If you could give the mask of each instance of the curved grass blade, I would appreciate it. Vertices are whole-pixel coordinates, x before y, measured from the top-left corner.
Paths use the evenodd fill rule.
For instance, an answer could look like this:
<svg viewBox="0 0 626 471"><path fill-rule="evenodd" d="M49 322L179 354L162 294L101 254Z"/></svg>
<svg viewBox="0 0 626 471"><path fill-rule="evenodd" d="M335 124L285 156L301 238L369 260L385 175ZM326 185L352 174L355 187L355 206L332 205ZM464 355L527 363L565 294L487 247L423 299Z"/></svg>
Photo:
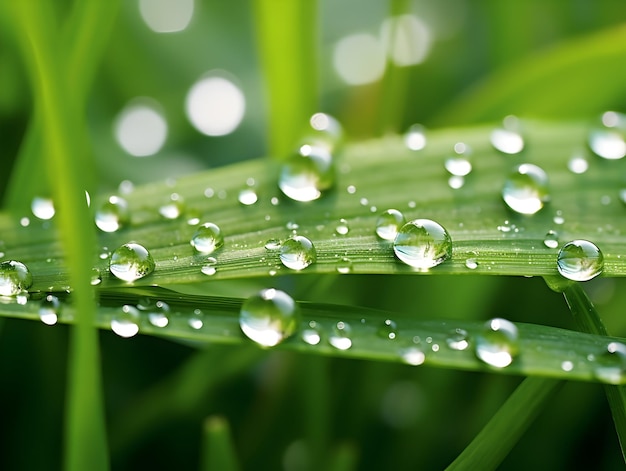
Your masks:
<svg viewBox="0 0 626 471"><path fill-rule="evenodd" d="M203 451L201 471L236 471L240 469L238 465L228 422L223 417L210 417L205 420L203 431Z"/></svg>

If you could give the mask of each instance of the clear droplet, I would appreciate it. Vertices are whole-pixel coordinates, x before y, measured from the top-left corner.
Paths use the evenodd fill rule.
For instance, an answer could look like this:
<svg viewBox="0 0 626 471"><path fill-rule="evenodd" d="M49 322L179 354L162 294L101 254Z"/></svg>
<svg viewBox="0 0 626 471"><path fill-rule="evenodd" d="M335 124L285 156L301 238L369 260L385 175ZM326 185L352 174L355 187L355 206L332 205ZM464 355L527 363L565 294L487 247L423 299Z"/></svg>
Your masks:
<svg viewBox="0 0 626 471"><path fill-rule="evenodd" d="M599 248L591 242L586 240L575 240L565 244L559 251L557 259L557 267L560 274L566 278L575 281L588 281L602 273L604 264L603 255Z"/></svg>
<svg viewBox="0 0 626 471"><path fill-rule="evenodd" d="M423 126L419 124L413 124L408 130L404 137L404 141L406 146L411 150L417 151L423 149L426 145L427 140L426 139L425 130Z"/></svg>
<svg viewBox="0 0 626 471"><path fill-rule="evenodd" d="M224 239L220 228L215 224L208 222L199 226L189 242L197 252L204 254L210 254L223 246Z"/></svg>
<svg viewBox="0 0 626 471"><path fill-rule="evenodd" d="M549 201L548 182L547 174L539 167L528 163L517 166L507 179L502 190L502 197L509 208L518 213L522 214L531 215L537 213Z"/></svg>
<svg viewBox="0 0 626 471"><path fill-rule="evenodd" d="M95 213L95 222L97 227L104 232L115 232L126 225L127 225L130 220L130 214L126 200L117 196L110 196Z"/></svg>
<svg viewBox="0 0 626 471"><path fill-rule="evenodd" d="M347 257L341 257L337 262L336 269L338 273L343 274L347 274L351 272L352 270L352 261Z"/></svg>
<svg viewBox="0 0 626 471"><path fill-rule="evenodd" d="M588 161L584 157L579 155L575 155L569 160L567 165L569 170L573 173L578 174L583 174L588 170L589 166Z"/></svg>
<svg viewBox="0 0 626 471"><path fill-rule="evenodd" d="M268 347L274 346L295 333L299 324L299 310L297 305L289 295L282 291L271 288L263 290L247 299L241 307L239 321L241 329L246 336L260 345Z"/></svg>
<svg viewBox="0 0 626 471"><path fill-rule="evenodd" d="M506 367L512 363L518 352L518 330L514 323L498 317L487 322L483 331L475 338L475 353L478 358L490 366L497 368L502 368Z"/></svg>
<svg viewBox="0 0 626 471"><path fill-rule="evenodd" d="M217 270L217 260L213 257L209 257L203 265L202 264L201 271L202 273L208 276L211 276L215 274Z"/></svg>
<svg viewBox="0 0 626 471"><path fill-rule="evenodd" d="M295 201L306 202L318 199L324 191L330 189L334 183L335 173L332 154L325 146L303 144L298 151L283 164L279 178L278 186L285 195Z"/></svg>
<svg viewBox="0 0 626 471"><path fill-rule="evenodd" d="M282 243L280 250L280 259L283 265L294 270L302 270L314 263L317 259L317 255L316 250L312 242L304 236L294 235Z"/></svg>
<svg viewBox="0 0 626 471"><path fill-rule="evenodd" d="M173 193L170 197L170 201L166 203L159 207L159 213L163 218L173 220L179 218L184 211L185 207L183 199L179 194Z"/></svg>
<svg viewBox="0 0 626 471"><path fill-rule="evenodd" d="M623 158L626 154L626 143L623 132L616 128L610 128L606 127L602 128L594 129L590 132L588 140L589 146L595 154L604 159L611 160L615 160Z"/></svg>
<svg viewBox="0 0 626 471"><path fill-rule="evenodd" d="M304 139L308 142L325 148L332 152L340 146L343 136L343 130L341 124L333 117L325 113L318 112L312 115L309 121L310 127L311 128L306 131Z"/></svg>
<svg viewBox="0 0 626 471"><path fill-rule="evenodd" d="M128 243L121 246L114 251L111 257L109 267L111 273L120 280L131 282L142 278L151 274L155 268L155 262L148 250L144 247L135 243Z"/></svg>
<svg viewBox="0 0 626 471"><path fill-rule="evenodd" d="M417 366L423 364L425 360L425 356L424 352L420 349L416 347L410 347L401 351L400 355L404 362L410 365Z"/></svg>
<svg viewBox="0 0 626 471"><path fill-rule="evenodd" d="M349 231L349 227L348 222L347 220L342 218L339 222L335 229L335 232L339 235L347 235Z"/></svg>
<svg viewBox="0 0 626 471"><path fill-rule="evenodd" d="M147 306L144 306L144 310L148 313L148 319L151 325L161 328L166 327L169 323L170 311L170 307L166 302L159 300L155 301L157 302L151 303Z"/></svg>
<svg viewBox="0 0 626 471"><path fill-rule="evenodd" d="M468 337L468 332L461 328L457 328L452 331L446 339L446 342L450 349L455 350L462 351L468 348L469 344Z"/></svg>
<svg viewBox="0 0 626 471"><path fill-rule="evenodd" d="M254 188L245 188L240 191L238 197L238 201L242 204L246 206L254 205L258 200L258 196Z"/></svg>
<svg viewBox="0 0 626 471"><path fill-rule="evenodd" d="M553 230L549 230L546 234L543 241L545 246L552 249L557 248L559 244L558 239L558 234L557 232Z"/></svg>
<svg viewBox="0 0 626 471"><path fill-rule="evenodd" d="M339 321L334 327L329 339L330 346L331 345L339 350L348 350L352 345L352 341L350 337L351 333L351 329L349 325L343 321Z"/></svg>
<svg viewBox="0 0 626 471"><path fill-rule="evenodd" d="M61 304L57 296L48 294L42 301L40 305L39 312L39 317L42 322L47 325L55 325L61 312Z"/></svg>
<svg viewBox="0 0 626 471"><path fill-rule="evenodd" d="M31 210L34 216L42 220L50 220L55 214L55 209L54 204L52 199L48 198L38 197L34 197L31 203Z"/></svg>
<svg viewBox="0 0 626 471"><path fill-rule="evenodd" d="M270 251L274 251L280 249L281 245L281 244L280 240L276 239L270 239L265 242L264 247L266 250Z"/></svg>
<svg viewBox="0 0 626 471"><path fill-rule="evenodd" d="M398 233L394 241L393 246L396 257L409 266L422 270L427 270L440 264L451 257L452 253L452 241L449 234L441 225L434 221L427 219L416 219L405 224Z"/></svg>
<svg viewBox="0 0 626 471"><path fill-rule="evenodd" d="M0 296L16 296L30 288L33 282L32 276L26 265L18 261L10 260L12 261L4 261L0 263Z"/></svg>
<svg viewBox="0 0 626 471"><path fill-rule="evenodd" d="M199 309L195 309L188 319L187 322L190 327L195 330L198 330L202 328L204 324L204 313Z"/></svg>
<svg viewBox="0 0 626 471"><path fill-rule="evenodd" d="M603 353L595 358L593 371L596 378L604 382L612 384L622 384L626 378L626 345L618 342L611 342Z"/></svg>
<svg viewBox="0 0 626 471"><path fill-rule="evenodd" d="M478 263L476 259L474 258L468 258L467 260L466 258L465 264L466 268L473 270L474 270L478 267Z"/></svg>
<svg viewBox="0 0 626 471"><path fill-rule="evenodd" d="M449 157L445 162L445 168L451 175L463 177L468 175L472 170L472 166L469 160L464 157L458 156L453 157Z"/></svg>
<svg viewBox="0 0 626 471"><path fill-rule="evenodd" d="M309 321L309 327L303 330L302 334L302 338L304 342L310 345L316 345L320 343L321 339L321 335L320 330L315 321Z"/></svg>
<svg viewBox="0 0 626 471"><path fill-rule="evenodd" d="M519 120L514 116L507 116L503 122L503 128L493 130L490 136L491 143L496 150L506 154L519 154L524 148L524 140L522 136L519 132Z"/></svg>
<svg viewBox="0 0 626 471"><path fill-rule="evenodd" d="M380 214L376 222L376 228L375 230L378 237L384 240L393 241L396 237L400 229L406 222L403 214L399 211L395 209L388 209Z"/></svg>
<svg viewBox="0 0 626 471"><path fill-rule="evenodd" d="M459 189L463 187L465 183L465 177L461 176L452 175L448 180L448 186L453 189Z"/></svg>
<svg viewBox="0 0 626 471"><path fill-rule="evenodd" d="M395 340L397 337L397 325L394 320L389 319L383 320L383 322L377 333L380 337L391 340Z"/></svg>
<svg viewBox="0 0 626 471"><path fill-rule="evenodd" d="M110 324L112 331L121 337L128 338L135 336L139 331L140 312L134 307L129 305L124 305L112 318Z"/></svg>

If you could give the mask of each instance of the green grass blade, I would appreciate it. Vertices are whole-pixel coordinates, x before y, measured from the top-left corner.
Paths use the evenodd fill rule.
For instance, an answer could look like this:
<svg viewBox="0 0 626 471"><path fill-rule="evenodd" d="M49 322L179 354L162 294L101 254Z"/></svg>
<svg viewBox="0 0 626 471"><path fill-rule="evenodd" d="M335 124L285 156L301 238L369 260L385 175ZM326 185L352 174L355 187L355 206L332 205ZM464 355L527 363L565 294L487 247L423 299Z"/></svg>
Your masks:
<svg viewBox="0 0 626 471"><path fill-rule="evenodd" d="M269 123L269 152L274 158L283 159L293 150L311 115L317 111L317 60L318 22L317 1L294 2L287 0L276 1L270 0L254 0L258 47L268 97L267 104Z"/></svg>
<svg viewBox="0 0 626 471"><path fill-rule="evenodd" d="M562 382L538 378L526 378L470 444L446 470L451 471L474 470L479 469L487 471L497 468L522 435L556 392Z"/></svg>
<svg viewBox="0 0 626 471"><path fill-rule="evenodd" d="M228 422L223 417L210 417L204 422L203 435L203 450L202 463L200 469L203 471L236 471L239 469L230 430Z"/></svg>

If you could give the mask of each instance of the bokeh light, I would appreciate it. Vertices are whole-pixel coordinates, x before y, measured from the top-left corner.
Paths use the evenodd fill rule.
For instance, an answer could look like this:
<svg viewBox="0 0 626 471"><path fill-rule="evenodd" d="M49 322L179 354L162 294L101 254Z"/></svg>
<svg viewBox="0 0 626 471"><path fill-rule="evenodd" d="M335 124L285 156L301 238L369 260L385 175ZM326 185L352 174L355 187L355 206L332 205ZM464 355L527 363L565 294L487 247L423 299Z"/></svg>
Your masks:
<svg viewBox="0 0 626 471"><path fill-rule="evenodd" d="M150 29L158 33L169 33L182 31L186 29L190 23L194 12L194 0L139 0L139 7L141 16Z"/></svg>
<svg viewBox="0 0 626 471"><path fill-rule="evenodd" d="M139 98L131 101L118 115L114 123L114 132L117 142L127 153L136 157L144 157L153 155L160 151L166 141L168 130L168 125L157 101L145 98Z"/></svg>

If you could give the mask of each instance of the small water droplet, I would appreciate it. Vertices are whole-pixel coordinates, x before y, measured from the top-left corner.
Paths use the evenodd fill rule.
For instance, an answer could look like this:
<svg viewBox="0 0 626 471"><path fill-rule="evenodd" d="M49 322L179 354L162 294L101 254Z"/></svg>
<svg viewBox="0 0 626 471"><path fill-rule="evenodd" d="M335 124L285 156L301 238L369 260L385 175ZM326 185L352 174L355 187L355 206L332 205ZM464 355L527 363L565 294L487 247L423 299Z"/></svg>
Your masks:
<svg viewBox="0 0 626 471"><path fill-rule="evenodd" d="M102 280L101 275L99 269L95 267L91 269L91 276L90 283L93 287L100 284Z"/></svg>
<svg viewBox="0 0 626 471"><path fill-rule="evenodd" d="M623 158L626 154L626 142L623 134L620 130L613 128L602 128L600 129L595 129L590 132L588 140L589 146L595 154L604 159L611 160L615 160Z"/></svg>
<svg viewBox="0 0 626 471"><path fill-rule="evenodd" d="M573 155L570 159L567 164L568 168L572 173L577 174L584 174L588 170L589 166L588 162L583 156L577 155Z"/></svg>
<svg viewBox="0 0 626 471"><path fill-rule="evenodd" d="M23 227L28 227L30 224L30 219L27 217L22 217L20 220L20 225Z"/></svg>
<svg viewBox="0 0 626 471"><path fill-rule="evenodd" d="M110 324L112 331L121 337L128 338L132 337L139 332L139 327L140 313L135 307L128 305L124 305L112 318Z"/></svg>
<svg viewBox="0 0 626 471"><path fill-rule="evenodd" d="M586 240L575 240L565 244L560 250L557 259L557 267L560 274L566 278L575 281L587 281L601 274L604 266L603 255L599 248L591 242Z"/></svg>
<svg viewBox="0 0 626 471"><path fill-rule="evenodd" d="M61 304L57 296L48 294L42 301L40 305L39 312L39 317L42 322L47 325L55 325L57 322L61 312Z"/></svg>
<svg viewBox="0 0 626 471"><path fill-rule="evenodd" d="M475 353L478 358L490 366L497 368L504 368L511 364L518 352L518 330L514 323L498 317L487 322L483 332L476 336L475 345Z"/></svg>
<svg viewBox="0 0 626 471"><path fill-rule="evenodd" d="M204 324L204 313L199 309L195 309L188 319L187 322L190 327L195 330L198 330L202 328Z"/></svg>
<svg viewBox="0 0 626 471"><path fill-rule="evenodd" d="M304 144L283 164L279 178L278 186L285 195L295 201L306 202L318 199L324 191L330 189L334 183L335 173L332 154L327 148L319 145Z"/></svg>
<svg viewBox="0 0 626 471"><path fill-rule="evenodd" d="M425 356L424 352L420 349L416 347L410 347L402 350L400 354L403 361L410 365L417 366L423 364L425 360Z"/></svg>
<svg viewBox="0 0 626 471"><path fill-rule="evenodd" d="M265 242L264 246L266 250L270 251L274 251L280 249L281 245L281 244L280 240L276 239L270 239Z"/></svg>
<svg viewBox="0 0 626 471"><path fill-rule="evenodd" d="M549 230L546 234L544 238L543 242L545 246L552 249L557 248L559 244L558 239L558 234L557 232L553 230Z"/></svg>
<svg viewBox="0 0 626 471"><path fill-rule="evenodd" d="M309 266L315 262L317 258L316 250L312 242L304 236L294 235L282 243L280 250L280 259L283 265L294 270L301 270Z"/></svg>
<svg viewBox="0 0 626 471"><path fill-rule="evenodd" d="M215 224L208 222L199 226L189 242L197 252L204 254L210 254L223 246L224 240L222 233L219 227Z"/></svg>
<svg viewBox="0 0 626 471"><path fill-rule="evenodd" d="M562 212L561 210L557 210L555 215L553 218L553 222L558 225L560 225L564 224L565 220L562 214Z"/></svg>
<svg viewBox="0 0 626 471"><path fill-rule="evenodd" d="M507 116L503 122L503 128L493 130L490 136L491 143L495 149L503 153L510 154L518 154L524 149L524 140L522 136L519 132L519 120L514 116Z"/></svg>
<svg viewBox="0 0 626 471"><path fill-rule="evenodd" d="M299 310L297 305L289 295L282 291L271 288L263 290L247 299L242 305L239 320L241 329L246 336L260 345L268 347L274 346L295 333L299 323Z"/></svg>
<svg viewBox="0 0 626 471"><path fill-rule="evenodd" d="M383 325L379 328L377 333L380 337L391 340L395 340L397 337L397 325L392 319L387 319L383 321Z"/></svg>
<svg viewBox="0 0 626 471"><path fill-rule="evenodd" d="M170 201L166 203L159 207L159 214L166 219L173 220L179 218L184 211L185 206L183 198L177 193L172 193L170 196Z"/></svg>
<svg viewBox="0 0 626 471"><path fill-rule="evenodd" d="M573 370L574 366L573 362L568 360L566 360L561 363L561 369L566 372L569 372Z"/></svg>
<svg viewBox="0 0 626 471"><path fill-rule="evenodd" d="M308 328L303 330L302 334L302 338L304 342L310 345L316 345L320 343L321 339L320 329L318 327L316 321L310 321Z"/></svg>
<svg viewBox="0 0 626 471"><path fill-rule="evenodd" d="M472 166L469 160L464 157L458 156L447 158L445 162L445 168L451 175L463 177L468 175L472 170Z"/></svg>
<svg viewBox="0 0 626 471"><path fill-rule="evenodd" d="M54 204L52 199L48 198L38 197L34 197L31 203L31 210L34 216L42 220L50 220L55 214L55 209Z"/></svg>
<svg viewBox="0 0 626 471"><path fill-rule="evenodd" d="M603 353L595 358L595 363L593 371L596 378L604 382L612 384L618 384L623 383L626 376L626 345L618 342L610 342Z"/></svg>
<svg viewBox="0 0 626 471"><path fill-rule="evenodd" d="M119 279L124 281L131 282L147 276L153 272L155 268L155 262L148 250L144 247L135 243L128 243L121 246L114 251L110 260L109 269L112 274Z"/></svg>
<svg viewBox="0 0 626 471"><path fill-rule="evenodd" d="M376 227L375 231L378 237L384 240L393 241L396 237L400 229L406 222L403 214L399 211L395 209L388 209L380 214L376 222Z"/></svg>
<svg viewBox="0 0 626 471"><path fill-rule="evenodd" d="M352 345L352 341L350 337L351 329L349 325L343 321L339 321L335 325L329 339L330 346L331 345L339 350L348 350Z"/></svg>
<svg viewBox="0 0 626 471"><path fill-rule="evenodd" d="M457 328L452 331L446 339L446 343L450 349L455 350L462 351L468 348L469 344L468 337L468 332L461 328Z"/></svg>
<svg viewBox="0 0 626 471"><path fill-rule="evenodd" d="M159 300L154 303L154 306L149 306L146 310L148 313L148 320L153 326L161 328L165 327L169 324L170 308L168 304L163 301Z"/></svg>
<svg viewBox="0 0 626 471"><path fill-rule="evenodd" d="M467 260L466 258L465 264L466 268L473 270L474 270L478 267L478 263L476 259L474 258L468 258Z"/></svg>
<svg viewBox="0 0 626 471"><path fill-rule="evenodd" d="M288 230L295 231L299 228L299 226L296 222L292 221L288 221L286 224L286 227Z"/></svg>
<svg viewBox="0 0 626 471"><path fill-rule="evenodd" d="M336 226L335 231L338 235L344 235L348 234L349 230L348 220L342 218L341 220L340 218L339 224Z"/></svg>
<svg viewBox="0 0 626 471"><path fill-rule="evenodd" d="M18 261L10 260L12 261L4 261L0 263L0 296L15 296L30 288L33 282L32 276L26 265Z"/></svg>
<svg viewBox="0 0 626 471"><path fill-rule="evenodd" d="M427 270L440 264L451 257L452 253L452 241L449 234L441 225L434 221L427 219L416 219L405 224L400 230L394 240L393 246L396 257L408 265L419 270Z"/></svg>
<svg viewBox="0 0 626 471"><path fill-rule="evenodd" d="M505 182L502 192L502 197L509 208L518 213L530 215L534 214L544 207L545 203L549 202L548 183L548 178L546 173L538 166L531 164L521 164L514 169Z"/></svg>
<svg viewBox="0 0 626 471"><path fill-rule="evenodd" d="M337 262L336 269L338 273L343 274L347 274L351 272L352 270L352 261L347 257L341 257Z"/></svg>
<svg viewBox="0 0 626 471"><path fill-rule="evenodd" d="M217 270L217 260L213 257L209 257L206 261L201 268L201 272L207 276L211 276L215 274Z"/></svg>
<svg viewBox="0 0 626 471"><path fill-rule="evenodd" d="M127 225L130 220L130 214L126 200L117 196L110 196L107 201L102 204L95 214L95 222L97 227L104 232L115 232L126 225Z"/></svg>
<svg viewBox="0 0 626 471"><path fill-rule="evenodd" d="M248 206L255 204L258 200L258 196L254 188L245 188L239 191L238 200L241 204Z"/></svg>
<svg viewBox="0 0 626 471"><path fill-rule="evenodd" d="M409 128L404 137L404 141L406 146L411 150L417 151L423 149L426 145L427 141L426 139L425 130L423 126L419 124L414 124Z"/></svg>

